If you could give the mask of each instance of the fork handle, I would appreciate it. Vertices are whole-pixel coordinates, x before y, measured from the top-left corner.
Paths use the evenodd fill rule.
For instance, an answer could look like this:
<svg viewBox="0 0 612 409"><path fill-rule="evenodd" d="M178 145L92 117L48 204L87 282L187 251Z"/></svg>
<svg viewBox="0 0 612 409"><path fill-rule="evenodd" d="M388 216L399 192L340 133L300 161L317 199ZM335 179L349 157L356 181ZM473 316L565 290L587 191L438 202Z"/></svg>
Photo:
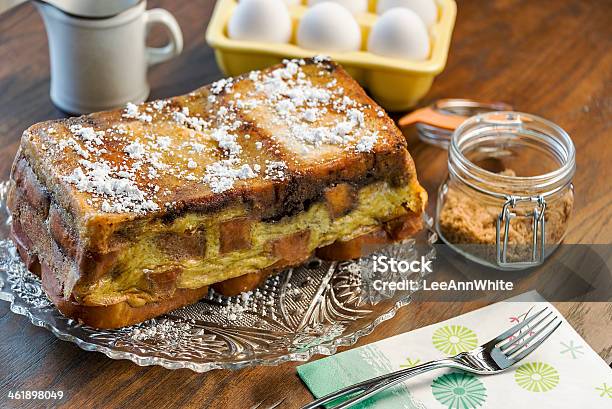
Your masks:
<svg viewBox="0 0 612 409"><path fill-rule="evenodd" d="M417 366L400 370L361 382L339 390L324 396L302 407L302 409L314 409L326 404L339 398L361 391L362 393L352 398L337 405L332 409L342 409L347 408L368 398L383 390L398 384L414 376L436 369L451 367L458 367L457 362L449 358L440 360L427 362Z"/></svg>

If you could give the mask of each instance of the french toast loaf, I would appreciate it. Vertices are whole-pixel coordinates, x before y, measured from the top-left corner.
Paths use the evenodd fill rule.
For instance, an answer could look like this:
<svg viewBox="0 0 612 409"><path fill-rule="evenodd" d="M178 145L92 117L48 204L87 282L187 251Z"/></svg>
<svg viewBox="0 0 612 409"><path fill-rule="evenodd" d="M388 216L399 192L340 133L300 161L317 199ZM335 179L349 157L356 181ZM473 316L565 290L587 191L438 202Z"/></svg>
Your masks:
<svg viewBox="0 0 612 409"><path fill-rule="evenodd" d="M419 229L427 195L417 181L415 169L402 134L388 116L338 64L321 57L308 60L295 60L261 71L219 81L182 96L80 117L38 123L25 131L12 169L9 207L12 213L12 236L27 267L42 278L43 287L61 313L97 328L114 328L137 323L201 299L210 285L227 296L254 289L267 275L304 262L316 252L321 258L354 259L370 248L406 238Z"/></svg>

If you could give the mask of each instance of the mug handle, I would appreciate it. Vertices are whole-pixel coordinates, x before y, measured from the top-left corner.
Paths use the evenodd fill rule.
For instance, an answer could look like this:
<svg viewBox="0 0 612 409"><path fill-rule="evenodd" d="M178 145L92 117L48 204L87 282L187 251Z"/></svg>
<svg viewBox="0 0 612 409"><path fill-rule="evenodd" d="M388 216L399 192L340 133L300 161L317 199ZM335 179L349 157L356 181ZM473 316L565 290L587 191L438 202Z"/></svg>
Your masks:
<svg viewBox="0 0 612 409"><path fill-rule="evenodd" d="M183 39L182 32L178 23L172 14L164 9L157 8L145 11L146 25L146 29L147 35L153 24L160 24L164 26L169 36L169 40L168 44L162 47L146 47L148 65L151 66L164 62L180 54L183 48Z"/></svg>

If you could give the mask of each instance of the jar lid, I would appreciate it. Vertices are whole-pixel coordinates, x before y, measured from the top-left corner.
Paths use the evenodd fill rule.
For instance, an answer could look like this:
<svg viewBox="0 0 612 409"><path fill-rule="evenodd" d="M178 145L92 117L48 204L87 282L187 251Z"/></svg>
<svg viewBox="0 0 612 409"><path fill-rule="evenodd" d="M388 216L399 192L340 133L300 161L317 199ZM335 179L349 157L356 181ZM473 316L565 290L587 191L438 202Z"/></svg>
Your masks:
<svg viewBox="0 0 612 409"><path fill-rule="evenodd" d="M475 115L495 111L513 111L513 106L502 102L483 102L467 99L441 99L436 101L431 105L414 111L400 119L399 124L402 127L415 124L421 140L429 144L442 148L447 149L449 145L453 131L461 125L466 120Z"/></svg>
<svg viewBox="0 0 612 409"><path fill-rule="evenodd" d="M143 0L57 0L38 0L51 5L68 14L80 17L91 18L105 18L114 16L140 3Z"/></svg>

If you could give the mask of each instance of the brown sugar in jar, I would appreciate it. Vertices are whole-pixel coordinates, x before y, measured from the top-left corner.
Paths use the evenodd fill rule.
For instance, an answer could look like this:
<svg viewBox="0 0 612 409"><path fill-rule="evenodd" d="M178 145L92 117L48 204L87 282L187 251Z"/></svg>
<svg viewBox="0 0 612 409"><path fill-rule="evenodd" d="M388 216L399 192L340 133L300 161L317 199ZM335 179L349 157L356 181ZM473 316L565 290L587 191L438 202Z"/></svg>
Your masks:
<svg viewBox="0 0 612 409"><path fill-rule="evenodd" d="M439 189L436 223L437 230L443 241L460 253L474 261L501 269L518 269L540 264L558 245L564 238L571 215L574 199L572 180L575 169L574 148L570 138L561 128L543 119L526 114L507 112L493 112L474 117L465 122L453 135L449 152L449 176ZM541 175L529 176L518 176L507 164L526 172L547 162L551 170ZM497 169L490 171L483 168L483 164L494 164Z"/></svg>
<svg viewBox="0 0 612 409"><path fill-rule="evenodd" d="M496 248L496 225L500 210L499 205L484 203L460 190L449 188L444 205L439 216L439 227L441 232L449 242L459 245L480 245L480 248L473 246L473 250L493 262ZM565 234L573 206L573 196L572 192L567 192L559 198L548 205L544 216L546 224L545 234L547 243L557 243L561 241ZM511 260L522 260L527 259L532 248L533 227L530 219L524 216L510 221L509 234L509 244L507 258ZM513 170L505 170L503 174L515 176ZM503 240L504 234L502 230L501 235Z"/></svg>

